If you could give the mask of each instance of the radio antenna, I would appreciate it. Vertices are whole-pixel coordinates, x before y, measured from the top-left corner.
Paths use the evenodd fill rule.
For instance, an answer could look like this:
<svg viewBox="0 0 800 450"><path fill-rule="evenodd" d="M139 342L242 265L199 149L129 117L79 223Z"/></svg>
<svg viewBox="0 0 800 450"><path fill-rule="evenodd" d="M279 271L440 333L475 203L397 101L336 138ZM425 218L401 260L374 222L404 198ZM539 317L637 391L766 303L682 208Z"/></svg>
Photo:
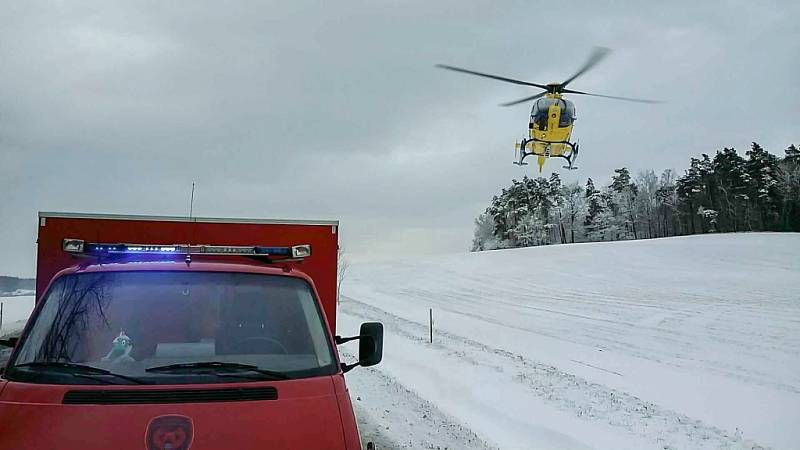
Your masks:
<svg viewBox="0 0 800 450"><path fill-rule="evenodd" d="M193 222L193 207L195 187L195 183L193 180L192 185L190 200L189 218L189 222ZM194 226L189 224L190 230L189 243L187 244L191 245L194 240ZM187 253L185 260L188 268L191 262L191 255Z"/></svg>
<svg viewBox="0 0 800 450"><path fill-rule="evenodd" d="M193 206L195 187L195 182L193 182L192 185L190 202L189 219L191 221L193 217Z"/></svg>

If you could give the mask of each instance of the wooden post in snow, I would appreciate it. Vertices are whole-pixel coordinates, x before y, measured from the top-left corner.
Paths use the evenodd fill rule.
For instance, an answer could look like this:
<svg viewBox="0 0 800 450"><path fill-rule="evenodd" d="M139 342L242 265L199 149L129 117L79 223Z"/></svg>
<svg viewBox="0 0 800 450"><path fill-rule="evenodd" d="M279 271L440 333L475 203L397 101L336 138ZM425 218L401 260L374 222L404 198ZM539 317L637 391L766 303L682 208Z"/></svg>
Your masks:
<svg viewBox="0 0 800 450"><path fill-rule="evenodd" d="M433 325L432 312L432 308L429 308L429 315L430 335L430 343L433 343Z"/></svg>

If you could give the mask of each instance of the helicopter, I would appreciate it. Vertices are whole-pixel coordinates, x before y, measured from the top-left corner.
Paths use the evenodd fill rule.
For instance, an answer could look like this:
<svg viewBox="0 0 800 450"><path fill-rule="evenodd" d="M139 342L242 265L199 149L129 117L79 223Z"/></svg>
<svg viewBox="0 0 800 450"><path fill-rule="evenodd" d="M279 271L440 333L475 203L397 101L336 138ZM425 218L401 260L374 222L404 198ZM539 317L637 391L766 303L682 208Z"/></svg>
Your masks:
<svg viewBox="0 0 800 450"><path fill-rule="evenodd" d="M579 152L579 144L570 140L576 118L574 103L564 98L564 94L586 95L642 103L661 103L656 100L652 100L604 95L580 91L566 88L573 81L594 67L610 53L610 48L596 47L582 67L570 77L560 83L539 84L470 70L449 65L437 64L436 67L449 70L515 84L534 87L545 91L532 96L499 105L507 107L535 100L532 107L527 134L521 141L516 143L516 164L522 166L527 164L524 160L529 156L536 156L540 174L547 158L556 157L564 158L568 163L563 168L570 170L578 169L574 164Z"/></svg>

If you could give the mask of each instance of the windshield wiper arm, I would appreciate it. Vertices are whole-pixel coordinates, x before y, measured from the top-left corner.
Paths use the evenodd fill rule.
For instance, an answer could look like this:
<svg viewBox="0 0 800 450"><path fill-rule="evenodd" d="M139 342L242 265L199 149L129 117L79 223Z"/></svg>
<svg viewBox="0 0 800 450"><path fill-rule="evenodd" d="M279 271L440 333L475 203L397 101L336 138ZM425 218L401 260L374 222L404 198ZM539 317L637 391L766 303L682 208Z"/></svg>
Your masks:
<svg viewBox="0 0 800 450"><path fill-rule="evenodd" d="M238 378L254 380L283 380L290 379L290 377L280 372L275 372L262 369L248 369L247 371L239 372L216 373L215 375L219 377L232 378Z"/></svg>
<svg viewBox="0 0 800 450"><path fill-rule="evenodd" d="M182 363L151 367L144 370L147 372L170 372L185 371L206 370L210 369L216 371L218 370L222 372L229 371L255 372L273 379L289 379L290 377L284 373L260 368L255 365L236 363L209 361L204 362ZM230 373L218 373L219 376L241 376L240 374Z"/></svg>
<svg viewBox="0 0 800 450"><path fill-rule="evenodd" d="M194 369L245 369L249 370L258 369L258 367L254 365L243 364L239 363L234 363L211 361L200 361L202 362L181 363L150 367L144 370L147 372L159 372L178 371L185 370L190 371Z"/></svg>
<svg viewBox="0 0 800 450"><path fill-rule="evenodd" d="M33 362L25 363L13 366L12 368L23 368L62 369L74 376L86 378L99 379L95 377L89 377L85 374L93 374L110 376L125 380L137 384L146 384L144 381L137 378L120 374L104 369L92 366L67 362L49 361L41 361L39 362ZM84 372L82 373L73 373L76 371Z"/></svg>

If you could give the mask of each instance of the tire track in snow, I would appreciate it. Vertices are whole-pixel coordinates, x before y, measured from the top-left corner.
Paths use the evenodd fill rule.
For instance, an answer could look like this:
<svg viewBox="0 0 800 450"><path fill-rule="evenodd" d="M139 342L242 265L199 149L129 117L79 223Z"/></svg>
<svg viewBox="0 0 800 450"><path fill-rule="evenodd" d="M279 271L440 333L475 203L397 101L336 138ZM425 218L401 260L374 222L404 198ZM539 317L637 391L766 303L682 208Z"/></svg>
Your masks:
<svg viewBox="0 0 800 450"><path fill-rule="evenodd" d="M348 297L344 297L339 312L362 319L382 321L389 332L411 341L424 342L428 346L445 353L450 358L454 358L511 375L512 382L522 385L531 393L558 409L569 412L581 419L591 421L600 421L631 434L650 440L664 450L680 449L687 439L694 449L763 449L767 448L745 438L740 431L729 432L643 400L633 395L588 381L554 367L531 360L509 351L491 347L470 338L439 330L436 343L428 344L425 338L428 329L426 325L394 315L384 310Z"/></svg>
<svg viewBox="0 0 800 450"><path fill-rule="evenodd" d="M622 326L639 331L645 330L655 334L664 335L659 339L677 338L677 343L688 345L696 341L700 334L637 322L599 317L601 313L611 317L617 316L601 308L594 310L599 311L598 315L590 315L561 310L554 307L566 305L573 308L576 304L595 305L600 306L617 304L619 302L606 302L603 294L596 294L604 300L586 300L593 296L588 293L581 295L573 295L555 291L550 292L547 299L536 297L537 302L555 304L551 308L529 305L530 297L522 296L516 291L497 290L498 296L493 300L494 304L525 310L529 310L568 317L595 323L603 322ZM726 344L732 344L754 350L777 350L792 355L800 354L800 350L790 346L776 347L759 343L765 337L760 334L748 333L746 327L737 329L737 338L715 336L711 336L715 341ZM664 317L664 321L686 321L703 315L707 309L712 309L718 305L713 304L701 305L705 310L680 310L676 308L664 308L627 302L625 306L644 307L662 309L673 312L673 315ZM424 292L423 298L433 299L437 297L446 297L448 302L436 302L443 305L443 310L448 305L459 303L473 304L470 300L464 301L466 296L459 292L445 293ZM470 295L480 300L480 291ZM705 330L717 328L706 326ZM553 298L560 302L552 302ZM585 309L576 308L584 312ZM508 297L512 300L503 300ZM450 310L455 313L461 312Z"/></svg>
<svg viewBox="0 0 800 450"><path fill-rule="evenodd" d="M558 339L577 344L593 346L607 350L617 350L631 356L675 367L697 368L730 378L795 393L800 392L796 386L774 378L772 374L760 371L757 366L746 367L728 362L694 358L692 351L695 342L701 341L705 334L685 330L681 331L623 321L572 313L519 303L530 298L509 293L510 300L504 300L500 294L492 300L495 306L523 312L530 310L578 320L592 325L588 328L577 327L586 331L567 339L564 333L542 328L532 329L495 320L487 315L467 311L480 304L478 295L465 296L456 292L432 292L422 289L405 288L396 293L414 298L423 298L435 304L440 310L513 329ZM760 342L762 335L737 332L744 335L743 339L720 336L707 336L713 341L738 347L740 352L757 360L763 357L762 352L779 351L790 356L800 354L799 350L783 345L771 346ZM636 344L620 336L619 331L614 325L624 327L632 332L647 333L649 339L635 340ZM680 349L678 353L664 349ZM656 342L670 345L651 345ZM710 326L704 326L705 330L714 329ZM461 308L453 307L462 304ZM687 316L694 318L694 314Z"/></svg>

